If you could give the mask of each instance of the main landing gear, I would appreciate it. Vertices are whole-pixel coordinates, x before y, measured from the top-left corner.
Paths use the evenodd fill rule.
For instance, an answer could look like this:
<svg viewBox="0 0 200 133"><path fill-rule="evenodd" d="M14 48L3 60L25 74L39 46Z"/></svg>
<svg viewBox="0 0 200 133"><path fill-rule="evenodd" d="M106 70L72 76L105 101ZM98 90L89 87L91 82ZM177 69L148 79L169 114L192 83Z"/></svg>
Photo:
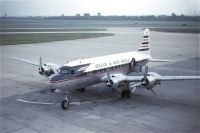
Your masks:
<svg viewBox="0 0 200 133"><path fill-rule="evenodd" d="M64 110L68 109L69 107L69 100L67 96L62 100L61 104L61 108Z"/></svg>
<svg viewBox="0 0 200 133"><path fill-rule="evenodd" d="M123 90L121 94L121 97L124 98L130 98L131 94L131 91L129 90Z"/></svg>

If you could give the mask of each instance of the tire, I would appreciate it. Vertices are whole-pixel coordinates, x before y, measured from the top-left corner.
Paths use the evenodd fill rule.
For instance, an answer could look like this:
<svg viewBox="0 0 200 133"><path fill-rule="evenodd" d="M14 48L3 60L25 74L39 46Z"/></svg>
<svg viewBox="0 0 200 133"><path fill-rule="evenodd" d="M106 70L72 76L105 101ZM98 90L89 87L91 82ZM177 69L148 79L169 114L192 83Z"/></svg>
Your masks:
<svg viewBox="0 0 200 133"><path fill-rule="evenodd" d="M131 97L131 92L128 90L126 93L126 97L129 98Z"/></svg>
<svg viewBox="0 0 200 133"><path fill-rule="evenodd" d="M124 91L122 91L121 96L123 99L125 96L125 95Z"/></svg>
<svg viewBox="0 0 200 133"><path fill-rule="evenodd" d="M69 107L69 100L68 99L64 99L63 101L62 99L61 106L61 107L63 110L67 110Z"/></svg>

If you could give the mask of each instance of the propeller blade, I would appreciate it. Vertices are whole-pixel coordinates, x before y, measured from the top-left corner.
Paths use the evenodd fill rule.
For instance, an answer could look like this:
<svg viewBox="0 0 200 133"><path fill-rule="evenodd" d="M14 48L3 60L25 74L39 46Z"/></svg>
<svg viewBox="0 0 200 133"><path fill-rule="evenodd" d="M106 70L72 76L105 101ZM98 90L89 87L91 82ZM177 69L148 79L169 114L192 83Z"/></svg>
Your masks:
<svg viewBox="0 0 200 133"><path fill-rule="evenodd" d="M111 73L107 72L107 77L109 83L110 81L110 74Z"/></svg>
<svg viewBox="0 0 200 133"><path fill-rule="evenodd" d="M113 85L113 83L110 78L110 74L107 68L107 83L106 83L108 87L112 87Z"/></svg>
<svg viewBox="0 0 200 133"><path fill-rule="evenodd" d="M39 61L39 67L42 68L42 58L40 56Z"/></svg>
<svg viewBox="0 0 200 133"><path fill-rule="evenodd" d="M109 84L111 84L110 81L110 76L109 69L107 69L107 79Z"/></svg>
<svg viewBox="0 0 200 133"><path fill-rule="evenodd" d="M132 88L139 86L143 84L142 82L138 82L140 83L129 84L129 87Z"/></svg>
<svg viewBox="0 0 200 133"><path fill-rule="evenodd" d="M134 93L137 88L135 87L133 87L133 90L132 88L131 93Z"/></svg>
<svg viewBox="0 0 200 133"><path fill-rule="evenodd" d="M141 83L131 83L129 84L129 88L132 88L131 93L134 93L137 88L137 86L139 86L143 84L144 83L139 82Z"/></svg>
<svg viewBox="0 0 200 133"><path fill-rule="evenodd" d="M144 74L144 81L146 81L148 72L148 66L146 64Z"/></svg>
<svg viewBox="0 0 200 133"><path fill-rule="evenodd" d="M49 78L44 72L40 71L48 80Z"/></svg>
<svg viewBox="0 0 200 133"><path fill-rule="evenodd" d="M152 87L150 90L154 95L158 95L157 94Z"/></svg>

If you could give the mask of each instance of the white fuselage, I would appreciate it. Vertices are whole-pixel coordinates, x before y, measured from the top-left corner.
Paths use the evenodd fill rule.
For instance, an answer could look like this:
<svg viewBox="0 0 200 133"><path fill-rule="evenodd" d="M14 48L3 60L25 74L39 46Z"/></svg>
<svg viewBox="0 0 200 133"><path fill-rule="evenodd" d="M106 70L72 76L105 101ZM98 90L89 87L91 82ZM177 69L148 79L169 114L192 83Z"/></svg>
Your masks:
<svg viewBox="0 0 200 133"><path fill-rule="evenodd" d="M116 54L104 56L91 58L80 60L73 61L63 65L60 69L59 73L58 73L51 78L50 82L52 87L63 89L68 89L68 88L72 89L77 88L77 89L85 87L103 82L107 82L103 80L105 76L106 76L108 72L111 74L120 74L127 75L132 72L135 71L141 71L142 66L146 65L146 64L151 57L150 54L148 54L144 52L134 51L135 52L131 52ZM77 67L77 66L81 66L82 67ZM63 71L64 73L61 72Z"/></svg>

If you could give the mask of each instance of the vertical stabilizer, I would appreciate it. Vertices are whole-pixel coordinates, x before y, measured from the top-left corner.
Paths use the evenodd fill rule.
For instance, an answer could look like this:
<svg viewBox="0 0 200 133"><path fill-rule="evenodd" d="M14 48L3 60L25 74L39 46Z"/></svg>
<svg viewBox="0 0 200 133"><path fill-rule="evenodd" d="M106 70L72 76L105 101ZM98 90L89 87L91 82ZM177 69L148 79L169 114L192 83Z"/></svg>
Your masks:
<svg viewBox="0 0 200 133"><path fill-rule="evenodd" d="M144 32L143 39L142 37L142 42L138 51L145 51L146 53L146 50L149 55L150 53L150 33L149 29L145 29Z"/></svg>

